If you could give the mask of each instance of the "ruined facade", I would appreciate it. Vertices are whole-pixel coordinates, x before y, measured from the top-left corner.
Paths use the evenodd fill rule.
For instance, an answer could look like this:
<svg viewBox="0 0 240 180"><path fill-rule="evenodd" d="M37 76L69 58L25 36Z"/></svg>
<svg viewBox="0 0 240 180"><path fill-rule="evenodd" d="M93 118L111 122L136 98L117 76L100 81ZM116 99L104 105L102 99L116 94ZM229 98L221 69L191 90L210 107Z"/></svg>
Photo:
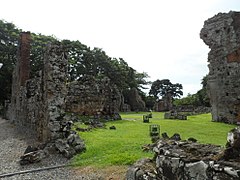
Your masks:
<svg viewBox="0 0 240 180"><path fill-rule="evenodd" d="M39 76L29 80L30 65L30 33L22 33L21 35L18 60L13 73L12 93L11 102L7 114L8 119L20 126L26 128L41 141L45 142L57 139L64 136L62 129L65 123L63 118L65 111L65 98L67 91L66 87L67 75L67 57L61 45L49 45L47 48L44 59L44 70L39 72Z"/></svg>
<svg viewBox="0 0 240 180"><path fill-rule="evenodd" d="M231 123L240 123L240 56L240 12L234 12L230 11L229 13L220 13L209 19L205 21L204 26L201 31L200 36L201 38L209 47L211 49L208 56L209 70L208 81L207 81L210 100L212 108L212 117L213 121L217 121Z"/></svg>
<svg viewBox="0 0 240 180"><path fill-rule="evenodd" d="M130 107L132 112L133 111L144 111L146 110L145 103L142 99L140 95L139 94L138 90L136 88L132 88L132 90L131 88L128 94L127 101L127 103Z"/></svg>
<svg viewBox="0 0 240 180"><path fill-rule="evenodd" d="M82 115L93 115L106 116L104 115L112 116L119 111L122 99L121 94L115 85L111 83L109 78L105 77L100 79L97 79L92 76L85 76L80 78L76 81L70 82L68 85L68 93L66 99L66 112L73 112Z"/></svg>
<svg viewBox="0 0 240 180"><path fill-rule="evenodd" d="M173 106L173 101L171 96L170 94L166 96L156 102L155 101L154 108L153 106L154 111L160 112L172 110Z"/></svg>
<svg viewBox="0 0 240 180"><path fill-rule="evenodd" d="M68 137L71 127L72 122L65 117L66 112L90 115L94 115L99 112L105 115L112 115L118 112L120 99L120 94L115 86L111 85L109 79L95 80L86 79L86 81L81 81L68 83L68 60L67 53L61 43L51 44L47 46L44 57L43 68L36 77L29 79L30 65L30 44L31 36L29 32L21 34L18 53L18 57L15 69L13 75L12 93L11 102L8 108L7 114L7 118L21 127L25 128L39 140L43 142L49 142Z"/></svg>

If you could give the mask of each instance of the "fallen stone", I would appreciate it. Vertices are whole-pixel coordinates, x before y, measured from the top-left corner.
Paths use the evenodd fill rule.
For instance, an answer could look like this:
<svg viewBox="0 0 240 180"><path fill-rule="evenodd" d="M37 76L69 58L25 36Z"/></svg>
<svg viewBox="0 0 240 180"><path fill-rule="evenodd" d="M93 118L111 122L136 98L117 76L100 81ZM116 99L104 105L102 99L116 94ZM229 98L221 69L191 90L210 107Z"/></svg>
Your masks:
<svg viewBox="0 0 240 180"><path fill-rule="evenodd" d="M43 159L47 157L47 155L46 151L40 150L36 150L38 151L35 151L27 153L20 157L20 165L25 165L34 163L39 162Z"/></svg>
<svg viewBox="0 0 240 180"><path fill-rule="evenodd" d="M114 126L110 126L109 129L112 130L116 130L116 127Z"/></svg>
<svg viewBox="0 0 240 180"><path fill-rule="evenodd" d="M179 141L181 140L180 134L176 133L169 139Z"/></svg>

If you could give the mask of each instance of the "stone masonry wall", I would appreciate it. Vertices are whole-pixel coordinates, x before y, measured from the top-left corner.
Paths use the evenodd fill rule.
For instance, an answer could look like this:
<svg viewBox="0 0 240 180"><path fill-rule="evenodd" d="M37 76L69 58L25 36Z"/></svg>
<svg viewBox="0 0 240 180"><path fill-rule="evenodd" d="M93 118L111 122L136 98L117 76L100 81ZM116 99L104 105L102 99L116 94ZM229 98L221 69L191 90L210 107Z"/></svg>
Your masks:
<svg viewBox="0 0 240 180"><path fill-rule="evenodd" d="M25 116L26 113L27 115L26 101L27 101L26 97L27 93L25 88L23 88L23 86L29 78L30 68L30 46L31 36L29 32L24 32L20 34L18 53L17 56L17 60L15 68L13 72L12 87L12 91L11 104L7 113L8 118L12 121L16 122L19 124L24 125L29 122L24 122L23 120Z"/></svg>
<svg viewBox="0 0 240 180"><path fill-rule="evenodd" d="M119 112L119 110L121 103L121 95L119 91L116 86L111 83L109 79L105 77L101 79L97 79L92 76L84 76L86 77L82 77L77 81L76 81L69 83L68 88L68 94L66 100L66 111L69 112L73 112L82 115L98 115L102 116L109 115L111 116Z"/></svg>
<svg viewBox="0 0 240 180"><path fill-rule="evenodd" d="M67 83L68 77L67 67L68 67L67 53L61 43L48 45L45 52L43 65L43 70L37 73L36 77L29 79L30 65L30 43L31 35L28 33L22 33L19 42L19 49L17 62L13 74L12 95L10 104L6 116L9 119L27 132L35 136L39 140L43 142L48 142L66 138L69 136L72 122L69 119L65 118L65 111L88 115L104 115L114 119L121 117L116 113L118 113L121 101L121 96L116 86L112 85L109 79L105 78L96 80L92 77L89 77L77 82Z"/></svg>
<svg viewBox="0 0 240 180"><path fill-rule="evenodd" d="M66 86L68 74L67 76L67 55L62 46L60 45L49 45L46 51L44 59L44 90L43 88L44 96L44 104L45 116L43 120L42 119L43 127L48 127L48 129L44 129L43 138L52 140L65 137L64 131L62 131L67 124L64 119L65 113L65 99L67 94L67 90Z"/></svg>
<svg viewBox="0 0 240 180"><path fill-rule="evenodd" d="M203 40L209 47L211 49L208 55L209 68L209 72L208 81L207 81L210 100L212 108L212 117L213 121L217 121L231 123L240 123L240 56L240 12L234 12L230 11L229 13L220 13L209 19L204 22L204 26L201 31L200 36Z"/></svg>
<svg viewBox="0 0 240 180"><path fill-rule="evenodd" d="M8 118L19 126L23 128L27 128L27 131L33 135L35 135L38 140L45 142L59 138L63 136L63 132L61 131L61 127L63 130L63 124L66 124L63 119L65 107L66 86L67 76L67 57L63 49L60 45L49 45L46 51L44 59L44 72L40 71L38 76L32 79L26 80L25 76L23 76L24 82L20 80L22 76L25 72L21 71L30 71L27 69L21 68L22 64L28 64L29 59L19 58L15 69L13 73L13 79L12 94L11 103L8 110L7 115ZM24 43L20 43L20 49L25 49ZM25 39L20 39L20 42L23 40ZM31 48L28 45L27 48Z"/></svg>

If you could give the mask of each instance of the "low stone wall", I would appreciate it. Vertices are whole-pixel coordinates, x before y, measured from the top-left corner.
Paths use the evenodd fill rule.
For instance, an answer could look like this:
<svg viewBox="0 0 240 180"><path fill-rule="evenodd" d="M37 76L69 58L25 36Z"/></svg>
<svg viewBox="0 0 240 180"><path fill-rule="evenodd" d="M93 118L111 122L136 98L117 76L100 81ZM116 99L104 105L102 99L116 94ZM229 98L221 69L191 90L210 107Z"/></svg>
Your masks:
<svg viewBox="0 0 240 180"><path fill-rule="evenodd" d="M165 113L164 114L164 119L174 119L183 120L187 120L187 115L181 113L175 112L167 112Z"/></svg>
<svg viewBox="0 0 240 180"><path fill-rule="evenodd" d="M178 106L173 108L172 111L183 112L189 115L194 115L199 114L210 113L211 111L211 107L207 107L201 106L196 107L189 105L190 106L186 105L184 106Z"/></svg>
<svg viewBox="0 0 240 180"><path fill-rule="evenodd" d="M128 180L151 179L155 180L160 179L174 180L183 179L189 179L208 180L212 179L223 180L240 180L240 152L240 148L239 144L240 140L240 128L236 128L236 129L230 132L228 138L228 145L226 149L222 147L214 145L206 144L201 144L191 141L179 141L171 139L161 139L153 146L151 146L153 151L155 154L153 159L144 159L137 161L134 165L129 168L126 176Z"/></svg>

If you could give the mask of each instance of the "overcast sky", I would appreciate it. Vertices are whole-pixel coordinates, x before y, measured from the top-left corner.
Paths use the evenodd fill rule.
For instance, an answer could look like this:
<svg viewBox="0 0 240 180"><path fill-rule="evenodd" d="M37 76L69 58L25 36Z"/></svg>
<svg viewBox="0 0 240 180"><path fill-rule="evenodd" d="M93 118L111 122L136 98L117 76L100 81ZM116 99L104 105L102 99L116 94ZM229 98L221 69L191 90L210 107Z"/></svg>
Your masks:
<svg viewBox="0 0 240 180"><path fill-rule="evenodd" d="M139 72L147 72L151 81L158 79L169 79L173 83L181 83L183 86L184 95L196 93L201 87L200 83L203 76L208 73L207 60L208 48L198 36L205 20L213 16L219 12L228 12L231 10L240 11L240 0L128 0L26 0L2 0L1 4L0 17L3 20L14 23L17 27L25 31L29 31L46 35L53 35L60 39L78 40L88 46L102 48L110 57L123 58L128 64Z"/></svg>

